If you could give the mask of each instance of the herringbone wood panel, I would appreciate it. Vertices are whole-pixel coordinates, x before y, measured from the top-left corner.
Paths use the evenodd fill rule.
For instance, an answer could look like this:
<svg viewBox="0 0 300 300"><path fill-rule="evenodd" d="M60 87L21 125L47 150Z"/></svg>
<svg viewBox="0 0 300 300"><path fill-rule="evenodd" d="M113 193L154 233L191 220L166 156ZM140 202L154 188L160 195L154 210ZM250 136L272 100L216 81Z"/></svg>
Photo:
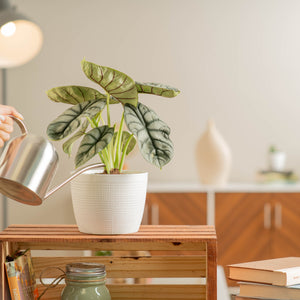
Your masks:
<svg viewBox="0 0 300 300"><path fill-rule="evenodd" d="M158 206L158 219L160 225L202 225L206 224L206 193L147 193L147 200L149 207L156 205ZM149 218L150 220L153 219L151 213L152 213L150 208Z"/></svg>
<svg viewBox="0 0 300 300"><path fill-rule="evenodd" d="M229 264L266 259L289 256L300 256L300 193L216 193L216 229L218 240L218 264L223 265L227 274L227 270L226 266ZM269 216L264 214L264 210L266 205L270 207L270 228L265 228L263 220ZM234 284L232 281L228 283Z"/></svg>
<svg viewBox="0 0 300 300"><path fill-rule="evenodd" d="M300 256L300 194L294 193L287 194L281 193L275 193L272 197L274 208L274 221L275 219L275 215L276 205L281 211L281 226L276 224L275 221L272 232L272 256L274 257L296 256Z"/></svg>
<svg viewBox="0 0 300 300"><path fill-rule="evenodd" d="M218 238L218 262L222 265L269 257L271 249L270 245L271 237L269 230L264 229L264 204L270 200L268 194L223 193L221 194L216 194L216 230Z"/></svg>
<svg viewBox="0 0 300 300"><path fill-rule="evenodd" d="M271 253L271 236L269 230L264 229L264 203L268 203L270 199L268 194L222 193L216 195L216 231L218 239L218 264L224 267L226 278L228 278L228 269L225 267L230 264L242 262L251 261L262 259L267 259ZM228 285L237 285L232 281L228 281Z"/></svg>

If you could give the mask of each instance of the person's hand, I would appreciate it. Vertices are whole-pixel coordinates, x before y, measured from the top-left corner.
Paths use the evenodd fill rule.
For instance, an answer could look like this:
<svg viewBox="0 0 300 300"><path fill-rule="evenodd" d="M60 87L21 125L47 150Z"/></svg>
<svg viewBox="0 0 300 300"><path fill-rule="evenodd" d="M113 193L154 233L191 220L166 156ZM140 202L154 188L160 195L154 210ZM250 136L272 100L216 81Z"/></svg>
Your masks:
<svg viewBox="0 0 300 300"><path fill-rule="evenodd" d="M7 115L12 115L19 119L23 120L23 116L13 107L5 105L0 105L0 147L3 147L4 143L10 139L10 134L13 130L13 120Z"/></svg>

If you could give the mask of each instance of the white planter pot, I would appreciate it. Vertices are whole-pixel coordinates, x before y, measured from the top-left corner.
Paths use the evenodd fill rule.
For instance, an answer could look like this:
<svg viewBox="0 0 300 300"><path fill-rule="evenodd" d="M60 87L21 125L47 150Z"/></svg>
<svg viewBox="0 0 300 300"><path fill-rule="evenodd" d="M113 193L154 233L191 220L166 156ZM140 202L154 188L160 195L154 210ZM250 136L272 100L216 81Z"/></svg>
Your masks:
<svg viewBox="0 0 300 300"><path fill-rule="evenodd" d="M269 162L270 168L272 171L276 171L281 172L279 171L284 171L286 159L286 154L283 152L277 151L279 152L270 153L269 156Z"/></svg>
<svg viewBox="0 0 300 300"><path fill-rule="evenodd" d="M148 173L126 172L119 174L96 174L97 171L91 170L76 177L71 183L71 189L73 206L76 222L80 231L85 233L98 234L123 234L137 232L141 223L143 215L145 203L147 187Z"/></svg>

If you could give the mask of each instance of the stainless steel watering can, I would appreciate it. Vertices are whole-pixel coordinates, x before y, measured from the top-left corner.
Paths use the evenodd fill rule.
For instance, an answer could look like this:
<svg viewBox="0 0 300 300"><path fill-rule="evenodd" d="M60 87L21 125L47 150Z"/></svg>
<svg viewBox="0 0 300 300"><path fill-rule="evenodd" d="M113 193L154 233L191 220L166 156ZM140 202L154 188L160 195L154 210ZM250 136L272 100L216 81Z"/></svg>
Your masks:
<svg viewBox="0 0 300 300"><path fill-rule="evenodd" d="M47 192L49 185L55 174L58 164L58 155L52 144L45 138L29 134L24 123L19 119L13 116L9 116L17 123L20 128L22 134L8 142L0 157L0 193L10 198L22 203L32 205L39 205L47 198L71 180L87 170L97 168L104 167L104 164L93 164L80 169L62 183L51 190Z"/></svg>

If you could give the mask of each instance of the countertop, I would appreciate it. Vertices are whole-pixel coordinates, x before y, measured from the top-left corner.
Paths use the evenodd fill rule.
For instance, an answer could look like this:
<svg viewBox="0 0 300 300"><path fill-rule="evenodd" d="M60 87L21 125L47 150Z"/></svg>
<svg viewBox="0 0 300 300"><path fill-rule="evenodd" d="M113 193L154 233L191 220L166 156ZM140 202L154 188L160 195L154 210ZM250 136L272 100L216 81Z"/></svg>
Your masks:
<svg viewBox="0 0 300 300"><path fill-rule="evenodd" d="M148 183L148 192L219 192L226 193L232 192L240 192L257 193L264 192L295 193L300 192L300 183L282 184L277 184L273 183L269 184L247 183L229 183L223 186L202 185L202 184L196 182L192 183L184 182L174 182L170 183Z"/></svg>

